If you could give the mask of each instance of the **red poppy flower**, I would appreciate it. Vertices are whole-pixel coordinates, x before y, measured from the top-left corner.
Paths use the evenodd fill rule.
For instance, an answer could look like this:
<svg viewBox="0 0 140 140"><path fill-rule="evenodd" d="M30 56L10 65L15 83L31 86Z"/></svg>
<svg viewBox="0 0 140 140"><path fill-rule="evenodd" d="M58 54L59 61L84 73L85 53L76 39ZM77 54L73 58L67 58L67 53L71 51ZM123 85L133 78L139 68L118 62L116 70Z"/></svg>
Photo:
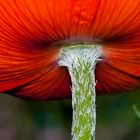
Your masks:
<svg viewBox="0 0 140 140"><path fill-rule="evenodd" d="M140 86L140 0L72 0L2 0L0 7L0 24L1 28L0 35L0 92L8 93L19 97L28 98L35 100L42 100L64 98L71 96L71 81L67 69L58 65L57 61L58 61L61 48L70 44L85 43L101 44L103 51L103 60L96 66L96 74L97 86L96 84L97 95L104 93L117 93L121 91L131 90L132 89Z"/></svg>

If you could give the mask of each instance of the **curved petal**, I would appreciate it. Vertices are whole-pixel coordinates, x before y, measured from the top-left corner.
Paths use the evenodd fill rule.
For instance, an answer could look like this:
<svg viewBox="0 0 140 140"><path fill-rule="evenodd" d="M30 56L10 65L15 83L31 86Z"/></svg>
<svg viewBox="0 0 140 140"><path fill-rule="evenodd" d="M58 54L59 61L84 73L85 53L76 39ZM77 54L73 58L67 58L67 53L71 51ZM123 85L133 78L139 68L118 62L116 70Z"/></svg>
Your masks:
<svg viewBox="0 0 140 140"><path fill-rule="evenodd" d="M70 78L66 70L66 69L58 67L56 63L59 56L60 44L65 46L65 41L69 39L69 43L75 43L76 41L83 42L93 42L102 44L104 53L104 59L97 67L96 71L97 85L97 89L98 93L104 92L106 93L119 92L123 90L129 90L136 87L140 87L140 7L140 0L88 0L32 0L3 0L1 3L0 20L1 30L0 35L1 39L0 42L0 92L6 92L10 94L15 94L21 97L41 100L57 98L62 98L70 96L70 89L71 85Z"/></svg>

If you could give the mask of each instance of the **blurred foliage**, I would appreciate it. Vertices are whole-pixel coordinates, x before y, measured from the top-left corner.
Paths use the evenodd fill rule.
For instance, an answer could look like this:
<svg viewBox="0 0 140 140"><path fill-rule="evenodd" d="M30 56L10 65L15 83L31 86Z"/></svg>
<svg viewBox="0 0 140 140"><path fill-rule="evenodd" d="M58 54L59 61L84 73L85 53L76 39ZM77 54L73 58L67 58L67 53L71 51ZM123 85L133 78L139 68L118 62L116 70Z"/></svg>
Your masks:
<svg viewBox="0 0 140 140"><path fill-rule="evenodd" d="M70 139L70 134L72 119L72 113L71 100L56 101L40 102L25 101L17 98L6 95L1 94L0 99L0 140L7 140L9 139L1 139L1 131L5 129L5 128L9 128L9 123L14 129L17 137L9 140L43 140L45 139L36 139L39 134L47 128L55 128L62 129L64 133L68 134L66 140ZM140 88L139 90L133 91L129 93L125 93L116 95L109 95L97 96L97 102L96 100L97 108L97 140L101 140L105 139L110 140L140 140L140 118L138 117L140 112ZM7 129L10 131L12 130ZM62 140L62 138L59 139Z"/></svg>
<svg viewBox="0 0 140 140"><path fill-rule="evenodd" d="M136 105L133 105L133 108L137 116L140 118L140 109L139 111Z"/></svg>

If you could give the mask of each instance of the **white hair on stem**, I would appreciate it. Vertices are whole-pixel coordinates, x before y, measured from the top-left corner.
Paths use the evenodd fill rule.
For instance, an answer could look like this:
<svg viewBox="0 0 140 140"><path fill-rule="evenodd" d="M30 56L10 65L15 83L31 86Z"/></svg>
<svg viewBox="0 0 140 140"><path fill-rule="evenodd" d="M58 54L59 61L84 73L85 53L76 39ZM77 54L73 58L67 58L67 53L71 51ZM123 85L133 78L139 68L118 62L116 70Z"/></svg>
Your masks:
<svg viewBox="0 0 140 140"><path fill-rule="evenodd" d="M68 69L70 74L72 85L72 102L73 112L72 133L72 140L95 140L95 136L96 118L96 107L95 103L96 99L95 88L96 84L95 80L95 76L94 72L95 68L97 62L100 61L100 57L102 56L102 47L97 45L92 45L78 44L80 45L75 45L65 48L62 49L60 54L60 58L57 63L61 66L66 66Z"/></svg>

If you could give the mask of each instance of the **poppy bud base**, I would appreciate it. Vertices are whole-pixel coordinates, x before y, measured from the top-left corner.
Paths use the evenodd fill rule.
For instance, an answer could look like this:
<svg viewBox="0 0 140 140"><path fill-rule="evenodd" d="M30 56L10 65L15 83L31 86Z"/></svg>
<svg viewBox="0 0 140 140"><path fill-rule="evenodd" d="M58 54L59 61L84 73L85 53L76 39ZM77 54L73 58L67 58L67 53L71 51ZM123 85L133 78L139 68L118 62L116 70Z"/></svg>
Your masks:
<svg viewBox="0 0 140 140"><path fill-rule="evenodd" d="M100 46L88 45L76 45L69 48L66 48L62 50L59 62L58 62L60 66L65 66L68 68L70 76L71 76L72 88L72 100L73 114L72 135L72 140L95 140L95 136L96 116L96 107L95 102L96 98L95 89L95 76L94 74L95 66L100 57L102 53L101 48Z"/></svg>

